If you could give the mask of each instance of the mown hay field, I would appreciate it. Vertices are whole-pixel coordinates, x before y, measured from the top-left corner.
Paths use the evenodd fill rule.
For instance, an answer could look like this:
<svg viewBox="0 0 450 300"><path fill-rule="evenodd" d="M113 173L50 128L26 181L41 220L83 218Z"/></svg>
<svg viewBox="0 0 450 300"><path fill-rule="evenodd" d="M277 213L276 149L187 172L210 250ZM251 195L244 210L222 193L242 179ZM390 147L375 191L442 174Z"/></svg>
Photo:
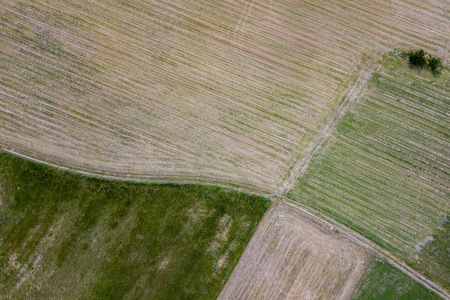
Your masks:
<svg viewBox="0 0 450 300"><path fill-rule="evenodd" d="M95 179L49 168L8 154L0 153L0 299L215 299L228 278L269 204L267 199L226 189L193 185L171 185L143 184Z"/></svg>
<svg viewBox="0 0 450 300"><path fill-rule="evenodd" d="M219 299L350 299L356 286L365 273L370 261L370 253L364 248L356 244L339 233L313 220L306 215L284 204L273 204L271 209L267 212L249 243L233 273L220 294Z"/></svg>
<svg viewBox="0 0 450 300"><path fill-rule="evenodd" d="M346 116L331 139L312 163L306 173L288 196L329 215L363 234L408 262L417 262L431 238L445 222L450 210L450 188L448 179L450 170L450 117L450 75L446 69L439 76L434 76L431 72L410 67L407 62L393 56L386 56L380 68L370 80L365 93L357 104ZM437 274L445 272L445 264L437 265L433 272Z"/></svg>
<svg viewBox="0 0 450 300"><path fill-rule="evenodd" d="M312 142L315 134L336 108L364 64L373 53L396 47L420 47L447 60L449 23L446 0L424 1L415 0L403 1L289 1L136 1L65 1L5 0L0 11L0 147L76 169L156 180L162 179L219 181L257 187L266 191L275 191L296 161Z"/></svg>

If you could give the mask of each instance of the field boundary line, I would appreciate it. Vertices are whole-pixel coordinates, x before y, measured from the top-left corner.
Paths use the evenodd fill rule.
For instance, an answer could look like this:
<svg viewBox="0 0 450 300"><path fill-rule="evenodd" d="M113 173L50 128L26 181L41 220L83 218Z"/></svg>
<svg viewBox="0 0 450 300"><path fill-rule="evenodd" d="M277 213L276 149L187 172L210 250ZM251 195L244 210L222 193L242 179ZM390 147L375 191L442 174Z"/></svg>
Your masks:
<svg viewBox="0 0 450 300"><path fill-rule="evenodd" d="M313 141L302 156L297 160L289 171L287 179L282 183L276 195L284 195L294 187L299 178L304 175L314 157L318 154L322 147L333 134L339 123L353 105L361 95L369 80L374 72L379 69L381 56L380 54L376 54L363 65L358 77L353 85L349 90L344 99L338 107L329 118L325 121L323 126L315 136Z"/></svg>
<svg viewBox="0 0 450 300"><path fill-rule="evenodd" d="M387 262L425 287L429 290L435 293L444 299L450 300L450 293L445 289L433 281L427 278L419 272L408 265L389 251L378 245L362 235L327 216L284 196L276 196L271 199L273 203L279 201L289 206L306 214L330 227L330 229L336 229L357 244L376 253L388 261Z"/></svg>
<svg viewBox="0 0 450 300"><path fill-rule="evenodd" d="M222 180L222 179L210 176L194 176L182 175L178 176L173 174L169 176L159 175L148 175L127 173L127 175L123 175L93 170L92 172L83 170L75 167L55 163L44 160L6 148L0 144L0 152L4 152L44 165L71 172L82 175L103 179L116 180L154 184L194 184L210 186L215 186L225 188L230 188L240 192L249 193L269 199L273 192L266 190L263 186L259 186L248 183L228 180Z"/></svg>
<svg viewBox="0 0 450 300"><path fill-rule="evenodd" d="M61 170L73 172L79 174L98 178L150 183L154 183L195 184L199 184L227 188L231 188L241 192L250 193L264 197L272 202L272 205L277 205L281 202L306 214L332 228L334 228L345 234L349 239L362 246L377 253L386 259L392 265L424 286L431 291L436 293L444 299L450 300L450 294L439 285L423 276L422 274L413 269L390 252L361 235L355 231L350 229L344 225L310 208L281 195L271 194L256 186L246 185L222 181L216 182L210 178L206 181L207 177L202 178L200 177L181 180L166 178L148 177L136 175L131 175L129 177L114 175L108 175L84 171L74 168L59 165L10 150L0 147L0 151L15 155L44 165L54 167ZM153 182L148 180L153 178Z"/></svg>

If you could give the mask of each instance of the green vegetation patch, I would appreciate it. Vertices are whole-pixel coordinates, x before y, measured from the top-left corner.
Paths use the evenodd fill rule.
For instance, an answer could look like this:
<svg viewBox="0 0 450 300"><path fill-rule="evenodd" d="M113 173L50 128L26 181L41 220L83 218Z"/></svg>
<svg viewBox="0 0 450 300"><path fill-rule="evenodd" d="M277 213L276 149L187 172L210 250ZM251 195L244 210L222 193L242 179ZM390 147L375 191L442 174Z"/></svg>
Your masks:
<svg viewBox="0 0 450 300"><path fill-rule="evenodd" d="M435 278L448 290L450 290L450 224L449 220L450 216L445 217L447 218L443 218L443 226L437 230L437 232L429 242L424 245L420 255L417 267L419 269L429 276Z"/></svg>
<svg viewBox="0 0 450 300"><path fill-rule="evenodd" d="M408 56L410 64L414 66L422 68L426 66L430 68L432 72L439 72L442 66L442 63L441 58L433 56L428 54L423 50L413 50L405 54Z"/></svg>
<svg viewBox="0 0 450 300"><path fill-rule="evenodd" d="M54 169L3 153L0 156L0 299L51 299L119 299L123 298L144 299L210 299L216 297L232 271L246 245L269 204L267 199L221 188L192 185L171 185L141 184L90 178Z"/></svg>
<svg viewBox="0 0 450 300"><path fill-rule="evenodd" d="M308 170L288 196L331 216L361 233L383 247L410 263L417 262L423 247L440 225L440 220L449 214L448 200L450 196L449 176L450 172L450 119L448 115L450 108L450 79L448 71L443 71L440 76L410 68L407 62L393 56L386 56L381 63L381 67L372 76L361 98L352 110L348 112L329 141L311 164ZM443 272L444 265L436 265L435 274ZM430 275L433 279L439 276Z"/></svg>
<svg viewBox="0 0 450 300"><path fill-rule="evenodd" d="M370 270L362 280L360 281L354 300L383 299L393 299L400 300L421 299L426 300L437 299L441 299L439 296L433 293L420 284L385 261L383 260L375 260Z"/></svg>

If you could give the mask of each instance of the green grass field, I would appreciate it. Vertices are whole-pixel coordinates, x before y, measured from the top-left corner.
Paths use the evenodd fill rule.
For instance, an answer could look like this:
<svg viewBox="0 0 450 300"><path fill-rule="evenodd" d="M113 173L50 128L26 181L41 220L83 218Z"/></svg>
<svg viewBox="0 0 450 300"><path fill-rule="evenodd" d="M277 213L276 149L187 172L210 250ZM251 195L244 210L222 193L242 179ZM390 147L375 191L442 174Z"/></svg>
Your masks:
<svg viewBox="0 0 450 300"><path fill-rule="evenodd" d="M450 171L450 119L448 115L450 108L450 76L446 69L440 76L434 76L428 71L409 67L408 63L394 56L387 56L382 60L380 69L371 78L361 99L338 126L337 131L310 166L295 188L288 196L329 215L356 230L400 257L410 262L418 261L425 241L437 231L441 219L449 214L449 185L448 178ZM437 266L428 276L436 278L433 274L442 273L444 266Z"/></svg>
<svg viewBox="0 0 450 300"><path fill-rule="evenodd" d="M85 177L50 168L3 153L0 157L0 299L144 299L211 299L216 297L229 276L270 202L262 198L220 188L191 185L155 185L103 180Z"/></svg>
<svg viewBox="0 0 450 300"><path fill-rule="evenodd" d="M433 236L433 242L425 244L420 254L419 260L416 267L427 275L435 278L448 290L450 290L450 222L448 222L449 216L444 219L446 223L440 228L437 231Z"/></svg>
<svg viewBox="0 0 450 300"><path fill-rule="evenodd" d="M441 299L440 297L430 291L388 263L382 260L375 260L370 270L360 282L353 300L362 300L377 299L381 300L386 299L406 300L417 299L426 300L437 299Z"/></svg>

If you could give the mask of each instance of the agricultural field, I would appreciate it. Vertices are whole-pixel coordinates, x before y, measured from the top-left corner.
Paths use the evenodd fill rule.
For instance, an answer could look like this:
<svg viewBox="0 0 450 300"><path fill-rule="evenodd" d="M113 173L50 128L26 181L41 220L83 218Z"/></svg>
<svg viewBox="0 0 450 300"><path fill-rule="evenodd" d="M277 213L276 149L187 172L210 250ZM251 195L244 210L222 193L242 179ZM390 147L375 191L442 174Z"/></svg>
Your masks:
<svg viewBox="0 0 450 300"><path fill-rule="evenodd" d="M222 291L218 299L350 299L355 288L369 266L370 256L366 249L357 245L339 233L330 229L325 226L314 221L305 214L299 212L284 204L273 204L271 209L267 212L243 254L233 274Z"/></svg>
<svg viewBox="0 0 450 300"><path fill-rule="evenodd" d="M428 71L412 68L404 61L395 56L387 55L382 61L380 67L371 78L360 100L338 125L337 130L312 163L293 191L289 192L289 197L331 216L337 220L359 232L406 261L415 264L419 261L425 266L431 258L430 254L425 262L421 258L426 248L433 243L433 237L444 224L450 211L449 201L450 143L449 135L450 121L450 75L447 69L437 76ZM439 281L443 285L442 274L448 274L447 264L434 263L433 270L428 271L428 276ZM435 255L449 254L445 250L445 246L441 245L441 249Z"/></svg>
<svg viewBox="0 0 450 300"><path fill-rule="evenodd" d="M447 290L450 290L450 224L449 220L450 216L447 216L445 221L446 223L437 230L432 236L432 240L424 245L420 254L418 262L415 267L422 271L430 277L436 278Z"/></svg>
<svg viewBox="0 0 450 300"><path fill-rule="evenodd" d="M406 300L411 299L419 299L436 300L441 298L424 287L385 261L375 257L367 273L360 282L352 298L354 300L381 299L402 299Z"/></svg>
<svg viewBox="0 0 450 300"><path fill-rule="evenodd" d="M409 67L404 60L383 54L395 49L422 49L449 64L450 22L448 0L389 0L304 0L148 1L90 0L4 0L0 14L0 150L80 173L132 181L191 183L227 186L272 197L286 196L343 223L388 250L448 289L448 238L450 150L450 74L446 68L439 75ZM276 201L260 226L256 227L270 203L262 198L226 189L196 185L158 185L93 179L49 168L1 153L0 164L0 298L111 298L176 298L209 299L264 298L301 298L348 299L353 296L428 297L426 292L384 263L371 261L366 248ZM382 279L391 278L403 288L376 290L373 286ZM239 257L256 229L255 234L238 264Z"/></svg>
<svg viewBox="0 0 450 300"><path fill-rule="evenodd" d="M142 184L96 179L57 170L3 153L0 157L0 299L213 299L217 297L267 208L270 203L263 198L220 188L191 185L170 185Z"/></svg>
<svg viewBox="0 0 450 300"><path fill-rule="evenodd" d="M0 15L0 143L2 148L77 170L155 181L188 181L232 184L276 193L294 164L314 141L314 137L324 125L343 99L365 65L372 60L375 54L396 47L421 48L448 61L448 4L446 0L425 1L413 0L373 1L369 0L317 1L265 1L230 0L226 1L153 1L7 0L2 2Z"/></svg>

